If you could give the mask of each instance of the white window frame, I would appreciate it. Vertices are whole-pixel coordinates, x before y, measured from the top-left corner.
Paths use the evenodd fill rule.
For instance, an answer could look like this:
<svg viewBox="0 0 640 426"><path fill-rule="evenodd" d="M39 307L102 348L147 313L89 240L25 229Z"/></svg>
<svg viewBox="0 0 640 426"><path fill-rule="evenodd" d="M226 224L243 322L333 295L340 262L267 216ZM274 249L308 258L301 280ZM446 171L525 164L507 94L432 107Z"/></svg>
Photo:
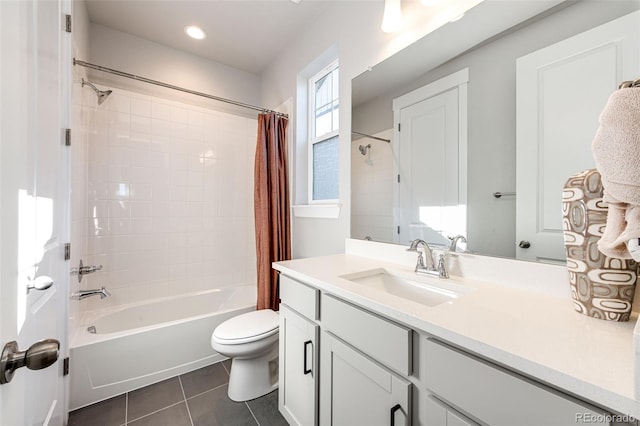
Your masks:
<svg viewBox="0 0 640 426"><path fill-rule="evenodd" d="M339 61L337 58L313 76L308 81L308 163L308 176L307 180L308 186L308 201L309 205L333 204L338 204L339 198L333 199L313 200L313 147L316 143L320 143L335 137L339 137L339 129L324 134L315 138L315 83L320 79L339 67Z"/></svg>

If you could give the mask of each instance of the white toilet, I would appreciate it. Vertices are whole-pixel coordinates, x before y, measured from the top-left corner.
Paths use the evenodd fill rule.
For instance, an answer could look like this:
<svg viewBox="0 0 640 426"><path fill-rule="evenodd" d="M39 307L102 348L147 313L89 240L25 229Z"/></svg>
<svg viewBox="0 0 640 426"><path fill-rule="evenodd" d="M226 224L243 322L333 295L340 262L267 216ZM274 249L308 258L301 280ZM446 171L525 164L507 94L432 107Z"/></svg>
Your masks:
<svg viewBox="0 0 640 426"><path fill-rule="evenodd" d="M250 400L264 395L278 388L278 361L279 317L278 313L270 309L266 309L243 314L230 319L217 326L212 335L211 344L215 351L232 359L232 364L227 395L233 400L238 402Z"/></svg>

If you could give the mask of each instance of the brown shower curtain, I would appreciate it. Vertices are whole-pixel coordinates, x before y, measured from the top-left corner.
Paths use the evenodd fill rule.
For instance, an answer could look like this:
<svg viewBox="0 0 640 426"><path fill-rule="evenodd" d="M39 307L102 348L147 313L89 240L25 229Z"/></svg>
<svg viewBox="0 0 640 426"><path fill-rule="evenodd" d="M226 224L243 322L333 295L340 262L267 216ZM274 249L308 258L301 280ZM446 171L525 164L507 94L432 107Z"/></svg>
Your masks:
<svg viewBox="0 0 640 426"><path fill-rule="evenodd" d="M288 119L272 113L258 115L258 134L255 159L254 174L254 202L257 260L257 272L258 292L257 309L279 309L279 287L278 274L271 266L272 262L291 259L290 226L290 214L288 186L286 144L286 130Z"/></svg>

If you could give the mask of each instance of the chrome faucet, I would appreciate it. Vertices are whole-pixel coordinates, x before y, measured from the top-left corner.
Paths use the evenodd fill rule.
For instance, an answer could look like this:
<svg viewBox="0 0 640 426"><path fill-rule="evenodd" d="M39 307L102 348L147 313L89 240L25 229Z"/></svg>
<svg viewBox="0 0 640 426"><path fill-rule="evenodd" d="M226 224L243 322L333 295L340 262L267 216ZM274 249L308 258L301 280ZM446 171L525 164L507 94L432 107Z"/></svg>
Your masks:
<svg viewBox="0 0 640 426"><path fill-rule="evenodd" d="M462 243L467 243L467 239L462 235L460 234L456 236L448 239L452 240L451 241L449 251L455 253L457 250L457 243L460 241L464 242Z"/></svg>
<svg viewBox="0 0 640 426"><path fill-rule="evenodd" d="M101 300L112 295L104 286L100 289L82 290L71 294L71 298L75 300L82 300L89 297L99 295L100 295Z"/></svg>
<svg viewBox="0 0 640 426"><path fill-rule="evenodd" d="M419 253L415 270L416 273L432 275L436 275L441 278L449 278L444 259L445 255L440 253L437 268L433 259L433 253L428 243L421 239L417 239L412 241L408 251L417 252ZM420 246L424 247L422 251L418 250Z"/></svg>

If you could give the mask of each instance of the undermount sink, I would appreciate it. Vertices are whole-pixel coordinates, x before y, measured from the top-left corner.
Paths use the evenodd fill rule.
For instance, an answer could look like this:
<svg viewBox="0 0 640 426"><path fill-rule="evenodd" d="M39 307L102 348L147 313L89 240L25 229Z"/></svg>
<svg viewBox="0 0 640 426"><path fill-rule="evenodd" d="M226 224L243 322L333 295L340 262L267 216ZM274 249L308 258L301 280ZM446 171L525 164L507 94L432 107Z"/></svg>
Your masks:
<svg viewBox="0 0 640 426"><path fill-rule="evenodd" d="M369 270L340 276L345 279L357 284L414 302L431 307L439 305L443 303L450 302L473 290L473 289L451 282L451 280L400 272L392 271L381 268Z"/></svg>

